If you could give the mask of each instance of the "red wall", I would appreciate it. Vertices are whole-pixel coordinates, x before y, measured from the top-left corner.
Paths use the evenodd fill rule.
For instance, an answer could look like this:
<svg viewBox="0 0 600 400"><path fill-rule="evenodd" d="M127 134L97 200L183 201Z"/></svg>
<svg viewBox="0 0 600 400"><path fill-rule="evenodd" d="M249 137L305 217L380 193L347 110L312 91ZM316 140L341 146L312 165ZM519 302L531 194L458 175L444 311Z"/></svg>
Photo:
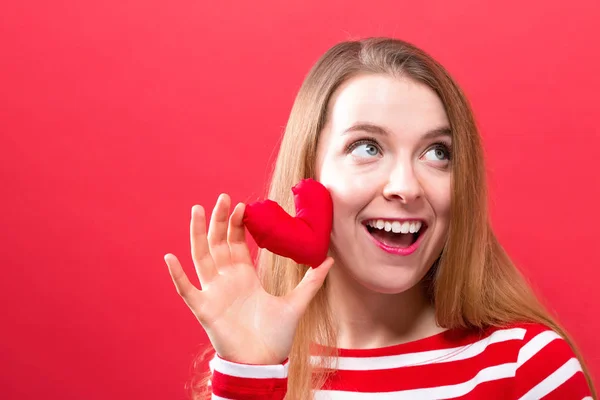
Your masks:
<svg viewBox="0 0 600 400"><path fill-rule="evenodd" d="M596 182L600 136L598 125L600 7L596 0L480 2L476 1L380 2L312 1L215 2L127 0L35 2L5 1L0 6L0 231L2 327L0 331L0 390L3 399L183 399L191 360L207 337L175 291L162 258L169 251L179 256L192 274L189 252L189 213L195 202L211 208L219 192L228 191L237 202L262 195L270 162L299 84L314 61L334 42L355 36L392 35L411 41L432 53L453 73L471 98L486 141L493 197L493 216L501 241L580 344L597 379L600 375L598 268L599 186Z"/></svg>

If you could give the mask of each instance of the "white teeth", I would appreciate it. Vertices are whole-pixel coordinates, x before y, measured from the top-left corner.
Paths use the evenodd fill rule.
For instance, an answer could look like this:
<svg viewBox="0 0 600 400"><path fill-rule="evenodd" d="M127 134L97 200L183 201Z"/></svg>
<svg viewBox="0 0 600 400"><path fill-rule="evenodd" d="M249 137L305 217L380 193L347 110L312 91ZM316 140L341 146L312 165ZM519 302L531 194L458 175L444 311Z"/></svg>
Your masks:
<svg viewBox="0 0 600 400"><path fill-rule="evenodd" d="M387 221L380 219L377 220L372 220L368 221L367 225L373 228L381 230L385 230L386 232L403 233L403 234L419 232L422 226L422 221L406 221L402 222L398 221Z"/></svg>
<svg viewBox="0 0 600 400"><path fill-rule="evenodd" d="M392 229L392 225L391 223L386 221L384 227L384 228L386 232L390 232Z"/></svg>
<svg viewBox="0 0 600 400"><path fill-rule="evenodd" d="M409 232L410 222L406 221L402 224L402 233L405 234Z"/></svg>
<svg viewBox="0 0 600 400"><path fill-rule="evenodd" d="M412 233L416 232L416 223L412 222L411 221L409 228L409 232Z"/></svg>

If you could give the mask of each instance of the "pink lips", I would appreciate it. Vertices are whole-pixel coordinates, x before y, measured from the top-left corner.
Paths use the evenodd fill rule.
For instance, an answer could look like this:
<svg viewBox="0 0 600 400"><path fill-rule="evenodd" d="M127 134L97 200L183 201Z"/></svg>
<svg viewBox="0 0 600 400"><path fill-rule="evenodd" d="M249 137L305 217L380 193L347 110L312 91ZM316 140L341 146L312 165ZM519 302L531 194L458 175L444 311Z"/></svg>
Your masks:
<svg viewBox="0 0 600 400"><path fill-rule="evenodd" d="M406 248L402 248L389 246L379 241L374 237L370 233L365 226L365 230L367 234L375 244L388 253L396 255L407 256L415 252L418 248L424 236L425 230L420 234L417 239L413 244Z"/></svg>

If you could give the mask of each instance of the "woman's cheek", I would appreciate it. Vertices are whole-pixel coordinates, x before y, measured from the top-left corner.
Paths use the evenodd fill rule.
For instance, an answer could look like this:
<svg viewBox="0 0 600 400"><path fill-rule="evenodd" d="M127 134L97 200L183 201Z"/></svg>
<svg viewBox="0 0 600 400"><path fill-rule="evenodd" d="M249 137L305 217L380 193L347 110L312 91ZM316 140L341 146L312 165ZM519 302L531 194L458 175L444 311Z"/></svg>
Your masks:
<svg viewBox="0 0 600 400"><path fill-rule="evenodd" d="M320 179L321 183L328 188L333 198L334 204L355 206L358 203L364 203L365 199L373 196L385 173L384 169L381 164L363 165L356 165L346 160L326 160L321 170Z"/></svg>
<svg viewBox="0 0 600 400"><path fill-rule="evenodd" d="M372 179L368 179L360 176L344 175L340 175L337 180L328 185L332 198L334 204L334 208L337 212L344 211L345 214L350 213L357 212L372 200L374 195L374 183Z"/></svg>
<svg viewBox="0 0 600 400"><path fill-rule="evenodd" d="M451 208L451 180L450 176L434 179L430 179L423 185L426 191L426 195L438 218L448 218Z"/></svg>

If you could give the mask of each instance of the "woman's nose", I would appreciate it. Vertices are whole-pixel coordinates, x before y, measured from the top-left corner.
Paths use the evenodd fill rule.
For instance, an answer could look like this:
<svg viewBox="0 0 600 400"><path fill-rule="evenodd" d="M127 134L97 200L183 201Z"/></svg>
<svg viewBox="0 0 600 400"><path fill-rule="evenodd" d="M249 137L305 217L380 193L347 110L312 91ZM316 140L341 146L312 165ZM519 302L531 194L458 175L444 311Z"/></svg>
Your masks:
<svg viewBox="0 0 600 400"><path fill-rule="evenodd" d="M389 200L399 200L404 203L408 203L413 202L422 196L422 187L415 173L413 166L409 164L403 163L395 168L390 174L389 178L384 188L383 193L384 197Z"/></svg>

